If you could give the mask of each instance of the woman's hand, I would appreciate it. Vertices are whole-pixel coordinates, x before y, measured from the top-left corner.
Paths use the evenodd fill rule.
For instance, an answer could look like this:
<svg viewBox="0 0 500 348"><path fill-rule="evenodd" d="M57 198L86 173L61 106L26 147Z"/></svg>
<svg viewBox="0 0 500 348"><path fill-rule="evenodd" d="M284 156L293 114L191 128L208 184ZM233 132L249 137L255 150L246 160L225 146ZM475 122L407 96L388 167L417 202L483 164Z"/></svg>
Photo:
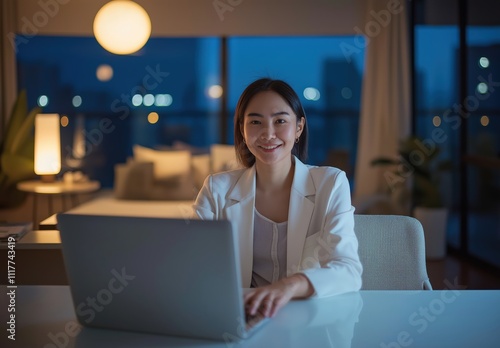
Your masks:
<svg viewBox="0 0 500 348"><path fill-rule="evenodd" d="M257 312L267 317L272 317L277 313L279 309L286 305L291 299L298 298L306 298L311 296L314 292L314 288L305 275L298 273L280 280L275 283L265 286L253 289L252 289L244 295L245 308L248 315L256 315Z"/></svg>

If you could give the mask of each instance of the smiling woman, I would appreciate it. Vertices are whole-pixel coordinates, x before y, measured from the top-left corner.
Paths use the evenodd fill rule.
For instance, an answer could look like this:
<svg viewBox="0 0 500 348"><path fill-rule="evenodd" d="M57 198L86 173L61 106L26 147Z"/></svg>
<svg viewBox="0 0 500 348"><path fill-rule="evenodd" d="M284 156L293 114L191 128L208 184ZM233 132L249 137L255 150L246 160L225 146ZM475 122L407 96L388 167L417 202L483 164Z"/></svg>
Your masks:
<svg viewBox="0 0 500 348"><path fill-rule="evenodd" d="M237 155L245 166L249 167L255 163L255 157L262 153L277 155L291 153L298 156L300 160L305 160L307 156L307 131L306 116L298 97L289 85L278 80L260 79L249 85L241 97L237 105L234 120L235 147L240 150L246 147L249 151L238 151Z"/></svg>
<svg viewBox="0 0 500 348"><path fill-rule="evenodd" d="M245 142L251 153L258 157L260 163L265 163L271 165L275 162L281 159L288 161L295 143L299 143L300 139L305 123L305 117L298 118L285 101L280 95L271 91L260 93L254 97L248 106L248 110L260 110L263 105L262 113L248 112L244 117L244 122L240 126L240 131L244 134L244 138L249 140Z"/></svg>
<svg viewBox="0 0 500 348"><path fill-rule="evenodd" d="M245 294L246 312L252 316L258 312L265 316L272 316L293 298L319 297L353 291L360 290L362 268L357 252L358 242L354 233L354 209L351 205L349 184L344 172L336 168L311 166L302 163L306 156L307 136L306 116L298 96L285 81L264 78L251 83L242 94L238 102L234 118L235 145L239 161L245 168L208 176L194 204L196 214L203 219L229 219L238 235L243 287L254 288ZM317 245L328 245L319 253Z"/></svg>

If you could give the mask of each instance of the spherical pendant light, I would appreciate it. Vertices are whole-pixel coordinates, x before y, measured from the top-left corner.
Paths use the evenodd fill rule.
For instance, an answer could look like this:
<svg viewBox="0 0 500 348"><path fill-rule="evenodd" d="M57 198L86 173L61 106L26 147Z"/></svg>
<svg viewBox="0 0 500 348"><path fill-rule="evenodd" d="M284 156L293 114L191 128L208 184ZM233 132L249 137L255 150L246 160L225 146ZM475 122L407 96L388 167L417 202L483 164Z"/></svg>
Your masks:
<svg viewBox="0 0 500 348"><path fill-rule="evenodd" d="M98 12L94 20L93 27L94 35L101 46L110 52L117 54L130 54L135 52L142 48L148 40L151 33L151 22L147 13L141 6L134 2L129 0L114 0L103 6Z"/></svg>

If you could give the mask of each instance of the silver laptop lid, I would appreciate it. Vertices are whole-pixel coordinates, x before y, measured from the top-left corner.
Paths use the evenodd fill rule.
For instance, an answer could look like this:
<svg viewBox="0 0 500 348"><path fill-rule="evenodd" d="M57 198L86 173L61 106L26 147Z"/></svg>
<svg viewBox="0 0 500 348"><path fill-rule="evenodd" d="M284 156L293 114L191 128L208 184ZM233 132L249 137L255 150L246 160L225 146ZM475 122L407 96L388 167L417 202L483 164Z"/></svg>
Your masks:
<svg viewBox="0 0 500 348"><path fill-rule="evenodd" d="M162 334L225 340L229 337L241 337L245 319L244 315L239 263L235 238L229 221L207 221L178 219L58 214L58 226L61 236L63 254L77 317L82 325Z"/></svg>

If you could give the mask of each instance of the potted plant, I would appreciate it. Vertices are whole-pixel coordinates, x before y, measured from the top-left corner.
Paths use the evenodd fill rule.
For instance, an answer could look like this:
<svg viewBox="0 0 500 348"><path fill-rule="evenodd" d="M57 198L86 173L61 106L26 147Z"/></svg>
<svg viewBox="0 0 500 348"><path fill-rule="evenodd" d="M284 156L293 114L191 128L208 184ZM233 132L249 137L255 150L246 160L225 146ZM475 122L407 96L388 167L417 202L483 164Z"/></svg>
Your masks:
<svg viewBox="0 0 500 348"><path fill-rule="evenodd" d="M37 107L28 112L26 91L21 91L14 105L11 116L0 141L0 208L11 208L19 205L25 200L25 193L21 192L16 189L16 184L20 181L29 179L35 177L34 168L34 121L36 114L40 113L41 109Z"/></svg>
<svg viewBox="0 0 500 348"><path fill-rule="evenodd" d="M445 257L446 245L446 228L448 211L443 202L440 191L439 180L442 171L451 169L451 161L436 161L441 149L431 140L423 140L415 136L410 136L400 142L400 146L398 150L399 158L389 158L383 157L373 160L371 164L377 166L391 166L392 170L386 173L385 177L391 192L403 191L409 182L410 190L413 201L413 216L421 222L424 229L427 259L439 259Z"/></svg>

